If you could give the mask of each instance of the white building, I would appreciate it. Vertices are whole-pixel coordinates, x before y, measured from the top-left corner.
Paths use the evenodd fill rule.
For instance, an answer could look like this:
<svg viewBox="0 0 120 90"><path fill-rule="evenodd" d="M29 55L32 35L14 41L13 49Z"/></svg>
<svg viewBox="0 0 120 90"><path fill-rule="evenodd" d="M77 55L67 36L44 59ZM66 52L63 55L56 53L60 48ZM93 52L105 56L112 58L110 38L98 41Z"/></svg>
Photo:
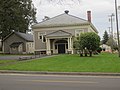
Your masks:
<svg viewBox="0 0 120 90"><path fill-rule="evenodd" d="M35 51L37 53L41 53L41 54L43 53L49 55L54 54L69 53L69 52L73 54L74 53L73 44L74 37L78 36L81 33L89 32L93 32L98 33L97 29L94 26L91 22L91 13L89 10L87 14L88 14L88 20L83 19L69 14L68 15L69 11L65 11L65 13L59 15L52 18L50 18L47 20L41 22L32 26L34 34Z"/></svg>

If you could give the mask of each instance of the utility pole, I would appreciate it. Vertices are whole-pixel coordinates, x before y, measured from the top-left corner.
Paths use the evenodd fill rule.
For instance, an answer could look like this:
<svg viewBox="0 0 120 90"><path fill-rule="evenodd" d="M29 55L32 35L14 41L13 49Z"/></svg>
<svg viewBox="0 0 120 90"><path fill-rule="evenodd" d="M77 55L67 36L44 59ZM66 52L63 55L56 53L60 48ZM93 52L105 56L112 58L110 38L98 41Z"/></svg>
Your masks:
<svg viewBox="0 0 120 90"><path fill-rule="evenodd" d="M113 54L113 17L115 16L113 12L110 16L109 14L111 26L111 36L112 42L111 49Z"/></svg>
<svg viewBox="0 0 120 90"><path fill-rule="evenodd" d="M117 0L115 0L115 7L116 17L116 21L117 33L118 45L118 54L120 58L120 43L119 32L118 19L118 9L117 4Z"/></svg>
<svg viewBox="0 0 120 90"><path fill-rule="evenodd" d="M108 27L109 33L108 31L109 35L110 37L111 31L111 27Z"/></svg>

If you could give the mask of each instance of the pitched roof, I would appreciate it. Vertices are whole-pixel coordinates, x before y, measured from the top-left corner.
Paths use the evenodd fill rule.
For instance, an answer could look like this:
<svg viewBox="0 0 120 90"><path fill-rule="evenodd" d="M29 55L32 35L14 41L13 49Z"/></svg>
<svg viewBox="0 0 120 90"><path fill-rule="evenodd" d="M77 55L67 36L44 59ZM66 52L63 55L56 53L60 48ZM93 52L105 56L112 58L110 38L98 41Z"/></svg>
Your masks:
<svg viewBox="0 0 120 90"><path fill-rule="evenodd" d="M46 35L44 36L49 37L58 37L67 36L71 36L73 34L63 31L64 30L59 30L54 32L53 32Z"/></svg>
<svg viewBox="0 0 120 90"><path fill-rule="evenodd" d="M33 35L24 33L16 32L14 33L16 34L27 41L33 41Z"/></svg>
<svg viewBox="0 0 120 90"><path fill-rule="evenodd" d="M33 35L24 33L18 32L13 32L11 33L3 39L3 41L10 37L11 35L15 34L21 38L27 41L33 42Z"/></svg>
<svg viewBox="0 0 120 90"><path fill-rule="evenodd" d="M46 27L55 26L59 26L72 25L76 25L85 24L89 24L89 22L88 21L74 16L64 13L64 14L59 15L55 17L49 19L41 22L32 26L33 28L38 27Z"/></svg>

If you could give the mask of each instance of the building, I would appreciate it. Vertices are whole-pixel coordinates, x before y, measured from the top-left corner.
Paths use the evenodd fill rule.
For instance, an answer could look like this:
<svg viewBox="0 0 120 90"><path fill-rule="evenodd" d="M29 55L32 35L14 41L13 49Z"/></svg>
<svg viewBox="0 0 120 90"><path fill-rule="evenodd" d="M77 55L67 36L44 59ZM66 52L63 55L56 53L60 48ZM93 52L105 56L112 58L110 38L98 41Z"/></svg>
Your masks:
<svg viewBox="0 0 120 90"><path fill-rule="evenodd" d="M107 52L112 52L111 46L105 45L107 44L103 44L99 46L102 48L102 51Z"/></svg>
<svg viewBox="0 0 120 90"><path fill-rule="evenodd" d="M64 11L66 12L62 14L54 17L52 18L50 18L32 26L33 32L34 32L34 36L35 52L38 53L50 55L53 54L71 53L73 54L74 52L73 45L73 41L74 37L78 36L81 33L89 32L93 32L98 33L97 29L94 26L91 22L91 12L89 11L87 12L88 18L88 20L85 20L81 18L74 16L70 15L69 12L69 11Z"/></svg>
<svg viewBox="0 0 120 90"><path fill-rule="evenodd" d="M23 54L34 53L34 46L33 39L33 35L24 33L17 32L13 32L11 33L3 39L3 48L2 46L3 50L3 53L16 54Z"/></svg>

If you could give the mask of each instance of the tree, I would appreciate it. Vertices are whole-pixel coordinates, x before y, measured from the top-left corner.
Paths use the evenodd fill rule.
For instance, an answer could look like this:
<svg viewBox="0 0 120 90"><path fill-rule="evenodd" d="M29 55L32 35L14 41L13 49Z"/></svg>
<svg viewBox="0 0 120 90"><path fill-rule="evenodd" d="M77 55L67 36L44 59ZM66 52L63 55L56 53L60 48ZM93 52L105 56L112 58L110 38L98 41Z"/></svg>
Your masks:
<svg viewBox="0 0 120 90"><path fill-rule="evenodd" d="M80 45L80 37L75 37L74 40L73 44L74 50L75 48L78 52L79 49L79 52L80 56L83 56L83 52L82 45Z"/></svg>
<svg viewBox="0 0 120 90"><path fill-rule="evenodd" d="M93 51L97 50L98 46L99 48L100 41L100 37L96 34L93 32L87 32L89 33L85 33L81 34L79 38L80 38L79 41L80 44L82 48L82 50L84 50L85 55L87 51L85 50L89 50L88 51L91 57L93 52Z"/></svg>
<svg viewBox="0 0 120 90"><path fill-rule="evenodd" d="M32 5L32 0L0 0L0 36L3 38L10 33L11 33L12 30L22 32L26 32L26 29L27 31L32 23L36 23L36 19L35 14L36 16L36 10L33 4Z"/></svg>
<svg viewBox="0 0 120 90"><path fill-rule="evenodd" d="M113 39L111 35L110 36L107 42L106 43L107 45L111 47L113 53L113 50L118 50L118 46L116 41Z"/></svg>
<svg viewBox="0 0 120 90"><path fill-rule="evenodd" d="M102 44L106 44L107 40L108 42L109 37L107 31L105 31L103 37Z"/></svg>

